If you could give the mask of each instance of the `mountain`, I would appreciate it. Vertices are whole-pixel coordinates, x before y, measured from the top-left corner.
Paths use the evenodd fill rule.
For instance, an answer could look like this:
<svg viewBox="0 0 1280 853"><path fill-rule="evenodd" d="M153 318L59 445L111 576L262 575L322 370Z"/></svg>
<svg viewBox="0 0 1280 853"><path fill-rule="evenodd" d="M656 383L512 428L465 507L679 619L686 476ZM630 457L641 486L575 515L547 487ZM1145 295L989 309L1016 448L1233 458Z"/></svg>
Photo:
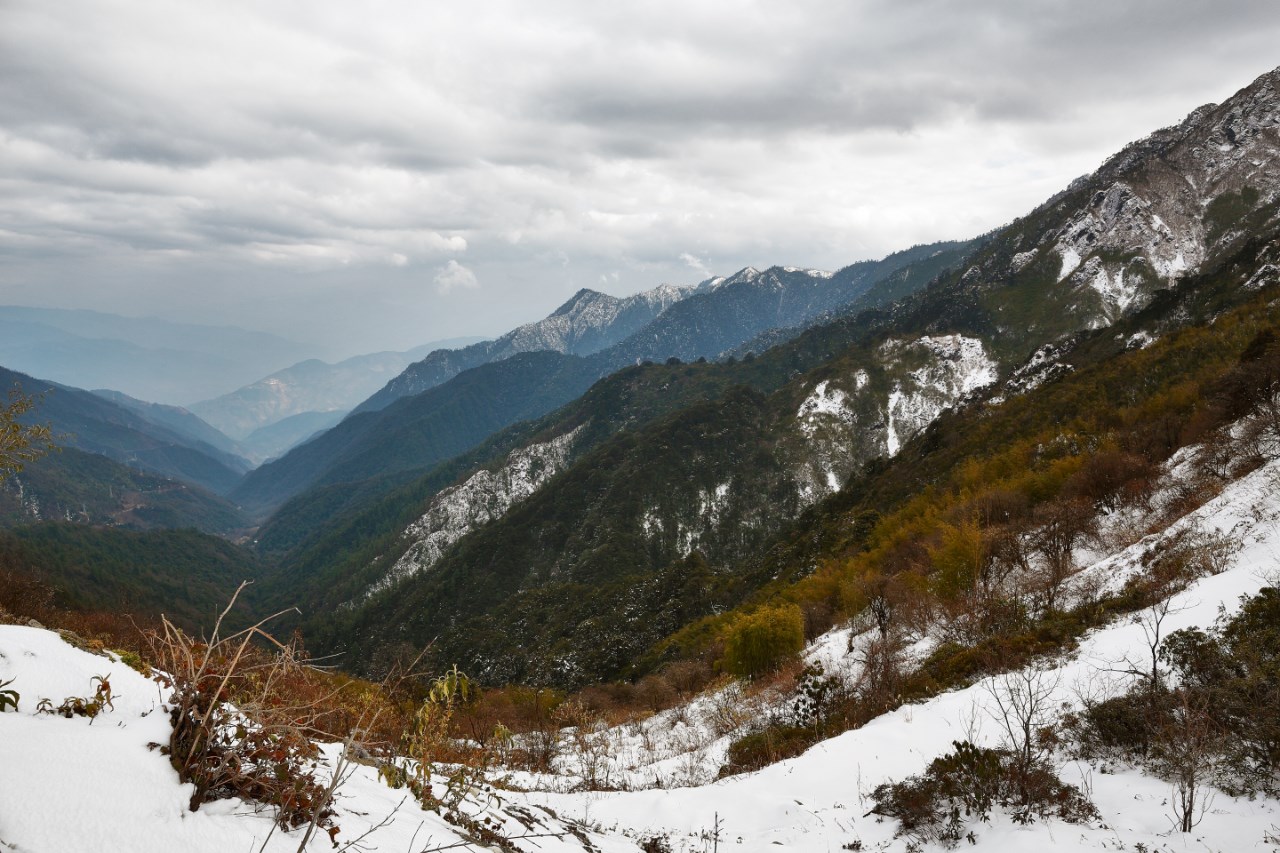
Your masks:
<svg viewBox="0 0 1280 853"><path fill-rule="evenodd" d="M918 246L892 254L878 261L861 261L833 273L777 266L761 271L749 267L727 278L714 278L699 284L694 294L608 352L609 359L618 365L674 357L686 360L749 352L753 341L766 334L775 344L789 339L822 318L830 319L885 305L925 284L942 272L960 262L977 245L972 242L951 242Z"/></svg>
<svg viewBox="0 0 1280 853"><path fill-rule="evenodd" d="M190 529L127 530L97 525L46 522L0 531L0 569L34 577L54 588L61 606L101 613L130 614L145 622L154 622L162 613L187 630L208 629L211 616L221 610L240 582L256 578L262 570L251 553L220 538Z"/></svg>
<svg viewBox="0 0 1280 853"><path fill-rule="evenodd" d="M439 349L406 369L356 408L356 412L375 411L402 397L417 394L443 383L462 371L524 352L551 351L572 355L588 355L607 348L640 329L691 293L693 289L664 285L622 299L584 288L543 320L521 326L492 341L481 342L459 350Z"/></svg>
<svg viewBox="0 0 1280 853"><path fill-rule="evenodd" d="M244 458L244 449L226 435L185 408L139 400L117 391L99 388L92 393L117 405L135 412L151 423L167 428L194 443L202 443L232 457L241 457L242 470L247 471L250 467Z"/></svg>
<svg viewBox="0 0 1280 853"><path fill-rule="evenodd" d="M239 481L246 467L244 460L146 418L135 407L120 405L93 393L0 368L0 388L20 387L25 394L40 396L39 404L29 418L52 425L55 444L102 455L141 471L198 485L216 493L226 492Z"/></svg>
<svg viewBox="0 0 1280 853"><path fill-rule="evenodd" d="M253 512L262 512L311 487L366 479L380 475L428 467L469 450L489 435L517 421L534 418L583 393L601 375L599 365L585 359L544 351L522 354L465 371L440 386L411 397L402 398L381 410L355 413L330 430L253 471L234 489L231 498Z"/></svg>
<svg viewBox="0 0 1280 853"><path fill-rule="evenodd" d="M134 318L89 311L0 306L0 363L14 370L82 388L114 388L136 398L181 405L222 394L308 356L304 346L269 334L236 328L173 323L155 318Z"/></svg>
<svg viewBox="0 0 1280 853"><path fill-rule="evenodd" d="M300 362L219 397L193 404L190 410L230 437L240 442L254 462L277 456L318 430L326 428L401 372L409 363L440 347L474 343L475 338L459 338L430 343L406 352L385 352L356 356L334 364L312 359ZM288 419L306 415L291 427L275 430L265 429Z"/></svg>
<svg viewBox="0 0 1280 853"><path fill-rule="evenodd" d="M1043 389L1039 401L1060 387L1080 395L1092 385L1068 378L1091 363L1152 361L1131 354L1188 326L1201 324L1276 287L1280 137L1279 72L1270 72L1221 106L1202 107L1181 123L1130 146L1023 218L989 236L963 265L890 307L820 325L744 365L654 366L655 380L673 384L683 369L725 371L734 387L593 445L572 418L544 425L544 430L421 500L418 516L393 541L374 537L368 550L349 540L311 591L326 603L327 623L310 626L329 648L349 648L353 660L371 661L386 644L441 639L434 652L491 678L566 684L617 675L665 631L748 593L780 571L766 565L793 525L815 516L882 460L902 458L891 483L918 489L923 483L907 467L930 444L928 426L965 400L986 399L967 416L972 435L994 412L1013 419L1025 404L1001 402ZM1120 399L1143 399L1169 374L1148 364L1122 376ZM682 577L702 584L692 612ZM788 564L790 572L813 571L808 557ZM347 530L380 531L372 519ZM340 563L347 582L330 587ZM1184 364L1175 348L1165 360ZM762 376L785 377L771 388ZM807 365L801 353L822 354Z"/></svg>
<svg viewBox="0 0 1280 853"><path fill-rule="evenodd" d="M776 266L762 272L748 267L731 276L711 278L695 286L683 288L664 286L622 300L584 289L543 321L518 328L497 340L460 351L439 351L412 365L355 411L373 411L400 397L413 395L439 384L464 369L524 351L547 350L580 355L596 354L606 370L648 360L713 358L768 330L798 327L823 314L854 306L868 308L891 302L894 292L886 283L904 268L913 267L917 274L905 287L921 286L972 248L971 244L955 242L919 246L876 261L859 262L834 273Z"/></svg>
<svg viewBox="0 0 1280 853"><path fill-rule="evenodd" d="M13 528L49 521L62 521L99 527L117 527L135 530L176 529L191 528L213 535L239 540L251 524L239 510L224 499L199 487L177 480L144 473L103 456L65 447L24 466L23 470L0 483L0 527Z"/></svg>
<svg viewBox="0 0 1280 853"><path fill-rule="evenodd" d="M539 417L577 398L597 381L637 361L711 357L779 323L796 324L860 298L875 306L877 286L913 268L919 271L910 281L920 287L935 273L959 262L974 245L965 242L913 248L877 262L861 262L832 275L777 267L761 273L750 269L723 281L714 278L666 309L640 330L604 350L580 358L550 350L515 355L463 371L444 382L379 409L364 404L328 434L251 473L236 491L234 498L253 512L267 512L308 488L426 469L480 444L487 436L517 421ZM410 367L374 397L385 400L394 389L405 390L458 353L440 351ZM587 316L600 300L581 294L549 319ZM499 338L499 342L531 341L535 325Z"/></svg>
<svg viewBox="0 0 1280 853"><path fill-rule="evenodd" d="M332 411L308 411L293 415L254 430L240 443L252 458L269 461L340 423L346 414L345 410Z"/></svg>

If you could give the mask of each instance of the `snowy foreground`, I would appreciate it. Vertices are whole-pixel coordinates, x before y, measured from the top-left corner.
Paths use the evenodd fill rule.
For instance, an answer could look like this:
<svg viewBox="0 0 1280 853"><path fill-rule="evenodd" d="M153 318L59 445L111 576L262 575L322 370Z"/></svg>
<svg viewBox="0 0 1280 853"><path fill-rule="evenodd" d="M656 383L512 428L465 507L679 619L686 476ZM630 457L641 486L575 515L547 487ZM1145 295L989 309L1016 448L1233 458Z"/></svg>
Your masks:
<svg viewBox="0 0 1280 853"><path fill-rule="evenodd" d="M271 814L235 800L206 804L196 813L188 811L189 787L180 785L166 758L146 745L168 740L158 687L128 667L73 648L49 630L0 625L0 680L12 679L22 695L20 711L0 714L0 850L39 853L297 850L301 833L272 832ZM665 835L673 851L770 851L905 850L907 841L893 838L896 827L866 814L876 785L917 773L959 739L997 745L990 686L983 682L883 716L863 728L818 745L804 755L751 774L691 787L611 793L503 792L467 810L489 814L522 851L636 850L641 839ZM1265 839L1280 834L1280 802L1236 799L1219 793L1194 833L1174 832L1167 784L1133 769L1066 763L1059 774L1091 796L1104 822L1084 827L1050 820L1020 827L1001 814L974 828L978 849L1007 853L1039 849L1245 851L1278 849ZM1139 566L1142 553L1181 528L1217 529L1242 543L1226 571L1199 581L1177 597L1164 631L1212 624L1222 608L1231 613L1240 600L1280 577L1280 463L1274 462L1231 485L1219 496L1160 535L1098 560L1088 571L1116 583ZM353 850L411 853L441 849L483 849L460 845L456 828L380 783L373 768L359 767L338 796L339 847L387 819ZM1077 653L1054 674L1063 707L1077 707L1080 695L1121 689L1125 679L1112 671L1149 653L1141 625L1126 620L1085 636ZM35 714L37 701L90 694L92 677L109 674L116 707L93 721ZM839 667L848 629L818 641L811 653ZM716 764L723 742L698 750L699 760ZM675 718L667 711L650 724L659 726ZM310 849L332 849L324 835Z"/></svg>

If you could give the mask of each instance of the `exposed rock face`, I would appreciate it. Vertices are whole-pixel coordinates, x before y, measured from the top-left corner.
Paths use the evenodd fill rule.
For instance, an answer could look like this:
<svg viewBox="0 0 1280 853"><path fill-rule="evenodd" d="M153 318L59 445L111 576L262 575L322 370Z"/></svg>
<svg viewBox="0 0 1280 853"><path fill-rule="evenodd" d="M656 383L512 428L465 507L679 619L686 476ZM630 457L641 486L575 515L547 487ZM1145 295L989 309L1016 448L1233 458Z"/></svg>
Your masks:
<svg viewBox="0 0 1280 853"><path fill-rule="evenodd" d="M473 530L504 515L513 506L529 497L566 466L580 427L548 442L530 445L512 452L502 467L495 471L481 470L459 485L444 490L433 499L426 512L403 533L412 544L384 577L370 588L368 596L389 588L401 580L428 569L439 560L447 548Z"/></svg>
<svg viewBox="0 0 1280 853"><path fill-rule="evenodd" d="M1059 282L1066 282L1083 303L1093 303L1095 314L1085 325L1099 328L1146 304L1154 288L1172 284L1179 275L1197 270L1240 233L1238 222L1248 213L1274 202L1280 192L1280 70L1268 73L1224 104L1203 106L1190 114L1180 125L1164 129L1130 145L1105 163L1096 174L1073 185L1076 189L1092 183L1095 189L1086 206L1073 213L1055 233L1044 235L1041 243L1060 258ZM1034 250L1014 255L1010 271L1020 271L1036 256Z"/></svg>
<svg viewBox="0 0 1280 853"><path fill-rule="evenodd" d="M375 411L402 397L417 394L441 384L465 370L525 352L551 351L584 356L598 352L623 340L652 321L669 307L694 292L695 288L662 285L651 290L621 298L586 289L581 290L548 317L519 327L492 341L481 342L458 350L442 349L411 365L358 407L355 411Z"/></svg>
<svg viewBox="0 0 1280 853"><path fill-rule="evenodd" d="M820 381L796 412L796 428L803 441L793 451L796 463L793 474L801 505L808 505L839 489L845 480L859 465L876 456L895 455L903 444L964 397L997 381L997 366L979 339L954 334L906 340L892 339L879 346L878 364L869 369L858 369L849 377Z"/></svg>

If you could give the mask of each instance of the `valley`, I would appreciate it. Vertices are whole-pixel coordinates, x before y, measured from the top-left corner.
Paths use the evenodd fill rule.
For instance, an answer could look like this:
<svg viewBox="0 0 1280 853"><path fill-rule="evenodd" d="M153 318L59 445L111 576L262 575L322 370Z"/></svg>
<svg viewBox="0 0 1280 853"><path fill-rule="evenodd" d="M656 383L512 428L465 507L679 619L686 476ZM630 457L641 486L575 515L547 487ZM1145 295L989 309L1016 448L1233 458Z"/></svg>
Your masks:
<svg viewBox="0 0 1280 853"><path fill-rule="evenodd" d="M489 339L458 337L328 362L267 333L54 309L0 308L0 385L14 389L0 436L0 761L28 793L0 798L0 847L33 853L62 849L450 850L939 850L1270 849L1280 843L1280 667L1275 623L1280 513L1280 68L1129 145L1019 217L970 239L924 243L829 271L778 265L618 296L584 287L546 316Z"/></svg>

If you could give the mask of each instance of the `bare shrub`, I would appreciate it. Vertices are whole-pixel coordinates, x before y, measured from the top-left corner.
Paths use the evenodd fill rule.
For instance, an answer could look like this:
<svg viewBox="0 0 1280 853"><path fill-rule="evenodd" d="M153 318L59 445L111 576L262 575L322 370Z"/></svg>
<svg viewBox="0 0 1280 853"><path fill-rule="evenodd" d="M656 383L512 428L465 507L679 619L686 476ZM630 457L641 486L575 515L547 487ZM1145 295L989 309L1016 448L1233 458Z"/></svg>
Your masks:
<svg viewBox="0 0 1280 853"><path fill-rule="evenodd" d="M708 693L703 715L704 722L716 737L721 737L740 730L755 718L754 710L750 705L745 691L738 681L725 681L718 689L712 688Z"/></svg>
<svg viewBox="0 0 1280 853"><path fill-rule="evenodd" d="M670 707L677 700L677 692L666 678L660 674L655 674L644 677L635 687L635 699L651 712L656 713Z"/></svg>
<svg viewBox="0 0 1280 853"><path fill-rule="evenodd" d="M858 677L851 690L869 713L881 713L899 704L905 669L905 654L906 642L898 631L872 637L857 659L861 666Z"/></svg>
<svg viewBox="0 0 1280 853"><path fill-rule="evenodd" d="M1032 585L1042 613L1051 613L1057 608L1064 582L1077 570L1074 554L1076 548L1096 533L1096 517L1094 507L1086 499L1068 498L1050 502L1037 508L1035 516L1036 526L1031 536L1033 546L1041 558L1041 564Z"/></svg>
<svg viewBox="0 0 1280 853"><path fill-rule="evenodd" d="M1208 706L1188 689L1175 690L1172 713L1155 738L1152 753L1152 763L1157 773L1170 781L1173 789L1170 802L1176 828L1187 834L1200 822L1213 800L1209 782L1215 775L1222 744L1222 732L1215 723Z"/></svg>
<svg viewBox="0 0 1280 853"><path fill-rule="evenodd" d="M276 689L287 674L302 666L296 645L280 643L263 628L269 619L224 637L220 633L223 620L244 587L243 583L215 624L208 640L194 639L165 619L160 629L149 634L151 659L173 690L168 700L172 731L165 751L182 781L194 785L189 807L195 812L204 802L235 796L276 808L276 824L285 829L307 825L332 826L329 793L316 777L318 750L311 738L317 703L295 704ZM254 640L269 644L276 652L267 656L253 647Z"/></svg>
<svg viewBox="0 0 1280 853"><path fill-rule="evenodd" d="M565 742L563 757L582 780L582 787L587 790L600 790L609 788L612 775L614 752L607 721L577 700L568 700L556 709L555 718L564 728Z"/></svg>
<svg viewBox="0 0 1280 853"><path fill-rule="evenodd" d="M986 686L994 704L989 713L1000 729L1003 744L1010 754L1010 771L1013 776L1020 804L1029 805L1032 800L1029 787L1036 767L1043 766L1055 742L1050 724L1059 674L1042 663L994 677Z"/></svg>
<svg viewBox="0 0 1280 853"><path fill-rule="evenodd" d="M662 669L662 674L681 697L689 697L699 692L711 681L712 675L711 667L701 660L685 660L673 662Z"/></svg>

